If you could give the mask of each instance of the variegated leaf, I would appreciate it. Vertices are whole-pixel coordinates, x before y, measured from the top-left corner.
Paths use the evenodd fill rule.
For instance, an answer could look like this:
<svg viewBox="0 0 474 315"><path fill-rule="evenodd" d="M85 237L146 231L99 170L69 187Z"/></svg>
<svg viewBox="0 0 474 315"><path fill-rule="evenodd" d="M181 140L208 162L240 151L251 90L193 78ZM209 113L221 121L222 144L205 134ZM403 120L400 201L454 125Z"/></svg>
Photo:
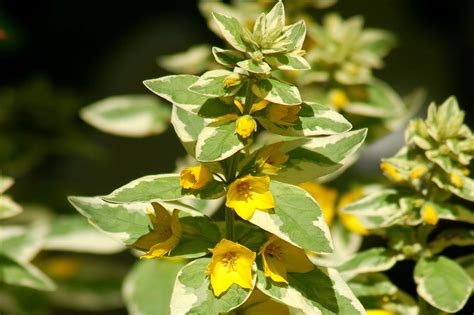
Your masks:
<svg viewBox="0 0 474 315"><path fill-rule="evenodd" d="M472 284L469 276L459 264L448 258L443 256L433 258L421 258L415 266L414 277L417 287L417 293L430 304L437 308L449 313L455 313L462 309L466 303L472 292Z"/></svg>
<svg viewBox="0 0 474 315"><path fill-rule="evenodd" d="M196 158L200 161L204 162L215 161L219 161L229 157L244 148L244 145L235 131L236 127L236 121L231 121L215 126L208 126L203 129L199 136L196 146Z"/></svg>
<svg viewBox="0 0 474 315"><path fill-rule="evenodd" d="M296 186L275 181L271 181L270 187L275 203L275 208L270 211L264 211L256 210L249 221L263 229L294 245L307 250L315 252L332 252L333 248L329 229L323 217L320 207L312 197L306 191L301 188Z"/></svg>
<svg viewBox="0 0 474 315"><path fill-rule="evenodd" d="M226 77L233 73L227 70L212 70L207 72L200 76L198 80L189 87L189 91L191 91L203 96L210 98L225 96L230 96L234 94L239 90L240 86L236 86L226 87L225 82Z"/></svg>
<svg viewBox="0 0 474 315"><path fill-rule="evenodd" d="M237 63L245 59L245 55L239 51L222 49L217 47L213 47L212 52L216 61L220 64L229 67L234 67L238 64Z"/></svg>
<svg viewBox="0 0 474 315"><path fill-rule="evenodd" d="M323 314L339 314L344 315L361 314L365 314L364 308L341 277L338 272L334 269L316 266L312 271L305 273L287 273L288 285L280 285L265 277L263 271L259 268L258 275L257 288L269 296L287 305L300 310L305 314L312 314L316 315Z"/></svg>
<svg viewBox="0 0 474 315"><path fill-rule="evenodd" d="M301 97L298 88L295 86L278 80L271 77L267 79L260 80L252 86L252 91L259 97L273 103L285 105L298 105L302 103Z"/></svg>
<svg viewBox="0 0 474 315"><path fill-rule="evenodd" d="M240 51L244 52L248 50L248 44L243 40L241 32L241 26L237 19L226 15L214 12L213 15L214 20L219 28L226 41L234 48Z"/></svg>
<svg viewBox="0 0 474 315"><path fill-rule="evenodd" d="M191 75L171 75L155 79L146 80L143 82L146 87L154 93L181 108L188 111L197 112L200 106L205 102L207 98L201 95L188 90L190 86L198 81L199 77Z"/></svg>
<svg viewBox="0 0 474 315"><path fill-rule="evenodd" d="M236 308L245 302L250 295L251 291L242 288L235 283L225 292L219 298L215 297L210 285L210 281L206 275L207 271L207 267L210 262L211 258L200 258L189 263L180 270L177 276L172 295L170 304L171 314L217 314L226 313ZM253 283L256 283L256 272L253 270Z"/></svg>
<svg viewBox="0 0 474 315"><path fill-rule="evenodd" d="M262 61L256 61L251 59L247 59L237 63L238 66L248 71L249 72L259 74L270 74L272 69L271 68L266 62Z"/></svg>
<svg viewBox="0 0 474 315"><path fill-rule="evenodd" d="M204 119L196 114L192 113L181 108L177 106L173 106L171 118L171 122L178 137L183 145L185 149L190 155L194 157L195 153L196 143L199 135L207 123Z"/></svg>
<svg viewBox="0 0 474 315"><path fill-rule="evenodd" d="M92 226L80 215L62 215L54 218L51 224L51 229L48 234L42 248L46 250L63 251L102 254L112 254L117 253L126 249L123 245L100 232Z"/></svg>
<svg viewBox="0 0 474 315"><path fill-rule="evenodd" d="M163 68L169 72L174 73L191 74L198 75L207 70L213 62L212 61L211 47L205 44L190 47L187 51L181 52L169 55L161 56L158 59L158 64Z"/></svg>
<svg viewBox="0 0 474 315"><path fill-rule="evenodd" d="M0 194L2 194L7 190L14 184L14 180L13 178L4 176L0 176Z"/></svg>
<svg viewBox="0 0 474 315"><path fill-rule="evenodd" d="M286 47L288 51L297 51L302 49L303 44L306 37L306 27L305 22L302 20L292 24L284 27L283 29L283 33L289 42Z"/></svg>
<svg viewBox="0 0 474 315"><path fill-rule="evenodd" d="M271 121L270 119L265 116L259 116L258 121L268 130L274 133L286 136L310 136L331 135L349 131L352 127L351 123L345 119L342 115L324 106L317 103L302 103L297 120L290 126L283 126Z"/></svg>
<svg viewBox="0 0 474 315"><path fill-rule="evenodd" d="M161 174L157 175L149 175L135 180L117 189L103 199L109 202L120 203L145 202L156 201L167 201L180 199L184 197L190 197L195 196L201 199L216 199L220 197L224 194L224 185L221 183L214 180L212 181L203 188L199 190L183 189L180 184L180 174Z"/></svg>
<svg viewBox="0 0 474 315"><path fill-rule="evenodd" d="M38 221L28 226L22 226L18 225L5 226L0 229L0 253L13 258L17 261L23 262L27 262L31 260L39 253L43 246L49 229L49 223L45 220L38 220Z"/></svg>
<svg viewBox="0 0 474 315"><path fill-rule="evenodd" d="M362 129L341 134L324 137L308 138L284 143L281 150L289 155L289 162L285 164L283 168L274 178L276 180L296 184L321 177L332 173L344 166L351 160L354 154L360 147L364 141L367 133L367 129Z"/></svg>
<svg viewBox="0 0 474 315"><path fill-rule="evenodd" d="M32 265L28 263L22 263L16 260L4 255L0 254L0 281L11 285L15 285L29 287L34 289L46 291L50 291L55 289L55 284L45 275L38 269Z"/></svg>
<svg viewBox="0 0 474 315"><path fill-rule="evenodd" d="M17 203L10 197L5 195L1 195L0 198L0 219L3 219L11 217L16 215L22 212L22 207Z"/></svg>
<svg viewBox="0 0 474 315"><path fill-rule="evenodd" d="M311 67L307 61L301 56L297 54L293 53L286 54L276 54L265 57L265 61L273 67L282 70L309 70Z"/></svg>
<svg viewBox="0 0 474 315"><path fill-rule="evenodd" d="M385 248L379 247L356 253L352 258L348 260L337 269L345 279L350 279L354 277L359 274L367 273L372 272L378 272L387 270L393 267L399 259L404 257L391 252Z"/></svg>
<svg viewBox="0 0 474 315"><path fill-rule="evenodd" d="M168 106L155 97L150 95L123 95L109 97L96 102L80 110L80 115L82 119L94 127L104 132L119 136L130 137L144 137L159 134L166 130L169 124L171 110Z"/></svg>
<svg viewBox="0 0 474 315"><path fill-rule="evenodd" d="M173 288L178 272L185 265L185 260L171 260L161 259L159 260L142 260L136 262L127 276L124 281L122 289L123 295L129 314L152 315L170 315L170 302Z"/></svg>

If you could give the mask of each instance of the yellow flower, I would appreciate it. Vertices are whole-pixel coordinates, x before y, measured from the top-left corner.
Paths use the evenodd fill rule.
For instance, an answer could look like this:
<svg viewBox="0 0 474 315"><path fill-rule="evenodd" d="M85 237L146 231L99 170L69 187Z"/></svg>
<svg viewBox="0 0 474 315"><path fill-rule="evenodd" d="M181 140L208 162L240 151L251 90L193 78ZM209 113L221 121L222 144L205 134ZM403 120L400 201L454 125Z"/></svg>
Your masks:
<svg viewBox="0 0 474 315"><path fill-rule="evenodd" d="M229 288L234 283L246 289L252 289L253 285L252 280L252 266L256 257L256 253L241 245L225 239L222 239L211 251L213 255L207 269L207 273L210 277L211 285L215 296L219 296Z"/></svg>
<svg viewBox="0 0 474 315"><path fill-rule="evenodd" d="M256 209L263 210L274 208L275 204L272 193L269 191L270 179L268 176L263 176L259 177L249 175L242 178L235 180L228 188L226 199L226 206L235 210L239 216L246 220L250 219L253 215Z"/></svg>
<svg viewBox="0 0 474 315"><path fill-rule="evenodd" d="M269 120L275 123L285 126L292 126L298 118L298 114L301 108L299 105L290 106L275 104L270 104L266 110L266 115Z"/></svg>
<svg viewBox="0 0 474 315"><path fill-rule="evenodd" d="M287 277L287 272L294 272L303 273L308 272L314 269L314 266L305 254L304 250L282 240L274 235L272 235L268 241L261 247L260 253L262 256L264 271L264 275L271 278L274 282L282 282L288 284Z"/></svg>
<svg viewBox="0 0 474 315"><path fill-rule="evenodd" d="M425 174L428 170L426 166L422 165L415 168L415 169L411 171L410 176L411 179L415 179L419 178Z"/></svg>
<svg viewBox="0 0 474 315"><path fill-rule="evenodd" d="M256 157L256 163L259 171L266 174L272 175L276 175L281 168L280 166L288 161L289 157L288 155L280 151L282 143L277 143L268 146L259 151Z"/></svg>
<svg viewBox="0 0 474 315"><path fill-rule="evenodd" d="M353 232L358 234L365 235L369 234L368 230L364 227L358 218L354 215L346 213L339 212L339 217L342 223L349 230ZM359 188L356 188L351 190L345 194L341 196L337 208L339 210L345 206L359 199L363 196L363 189Z"/></svg>
<svg viewBox="0 0 474 315"><path fill-rule="evenodd" d="M436 225L439 220L437 213L433 206L430 204L425 204L422 209L422 217L424 221L425 222L432 225Z"/></svg>
<svg viewBox="0 0 474 315"><path fill-rule="evenodd" d="M203 165L198 166L186 168L181 171L180 186L186 189L194 189L198 190L206 186L213 179L212 174L209 168Z"/></svg>
<svg viewBox="0 0 474 315"><path fill-rule="evenodd" d="M252 315L270 314L275 315L289 315L289 307L274 300L273 300L268 296L264 294L258 289L254 289L249 297L246 302L236 309L235 313L231 313L229 314Z"/></svg>
<svg viewBox="0 0 474 315"><path fill-rule="evenodd" d="M327 224L330 225L332 222L336 213L335 204L337 196L337 190L329 188L310 181L299 184L299 186L307 191L316 200L320 207L323 213L323 215Z"/></svg>
<svg viewBox="0 0 474 315"><path fill-rule="evenodd" d="M345 107L349 102L347 95L343 90L339 89L333 89L329 91L329 102L337 109L341 109Z"/></svg>
<svg viewBox="0 0 474 315"><path fill-rule="evenodd" d="M395 313L381 309L368 309L370 310L366 310L366 314L369 315L395 315Z"/></svg>
<svg viewBox="0 0 474 315"><path fill-rule="evenodd" d="M182 234L182 228L179 219L177 209L173 210L172 217L165 208L154 201L152 205L154 209L154 214L150 211L147 212L153 226L153 230L140 238L132 246L148 252L139 258L159 258L174 249L179 242Z"/></svg>
<svg viewBox="0 0 474 315"><path fill-rule="evenodd" d="M395 167L387 162L383 161L380 165L381 170L392 180L395 182L402 182L403 180L403 179L398 172Z"/></svg>
<svg viewBox="0 0 474 315"><path fill-rule="evenodd" d="M457 187L463 187L463 181L461 177L457 174L456 173L452 173L450 176L450 182Z"/></svg>
<svg viewBox="0 0 474 315"><path fill-rule="evenodd" d="M255 130L256 132L257 126L256 121L249 115L244 115L246 116L242 116L237 120L236 127L236 133L245 139L249 137Z"/></svg>

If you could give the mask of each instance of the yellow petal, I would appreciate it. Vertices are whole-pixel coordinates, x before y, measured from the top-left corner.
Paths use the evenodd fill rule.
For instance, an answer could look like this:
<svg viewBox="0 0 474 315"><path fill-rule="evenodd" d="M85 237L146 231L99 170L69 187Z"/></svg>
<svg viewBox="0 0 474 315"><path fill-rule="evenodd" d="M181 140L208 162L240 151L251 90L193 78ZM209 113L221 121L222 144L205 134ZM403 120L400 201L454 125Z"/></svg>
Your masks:
<svg viewBox="0 0 474 315"><path fill-rule="evenodd" d="M343 225L349 230L355 233L363 235L368 235L369 231L364 227L358 218L354 215L346 213L339 213L339 217Z"/></svg>
<svg viewBox="0 0 474 315"><path fill-rule="evenodd" d="M341 109L345 107L349 102L347 95L343 90L339 89L333 89L331 90L330 90L328 95L329 97L329 103L333 105L336 109Z"/></svg>
<svg viewBox="0 0 474 315"><path fill-rule="evenodd" d="M265 191L267 192L259 193L250 192L250 197L248 202L252 204L252 206L256 209L262 210L266 210L271 209L275 207L275 204L273 196L271 192L269 191Z"/></svg>
<svg viewBox="0 0 474 315"><path fill-rule="evenodd" d="M225 205L233 209L241 218L245 220L249 220L253 215L256 209L253 203L250 203L246 201L232 200L227 200Z"/></svg>
<svg viewBox="0 0 474 315"><path fill-rule="evenodd" d="M150 217L154 226L160 226L164 225L169 226L171 223L171 217L168 211L160 204L156 202L151 202L152 206L154 210L154 217Z"/></svg>
<svg viewBox="0 0 474 315"><path fill-rule="evenodd" d="M411 171L410 176L411 179L417 179L424 175L428 170L426 166L422 165L415 168L415 169Z"/></svg>
<svg viewBox="0 0 474 315"><path fill-rule="evenodd" d="M234 101L234 105L237 107L241 114L245 113L244 112L244 108L242 104L239 100L235 99Z"/></svg>
<svg viewBox="0 0 474 315"><path fill-rule="evenodd" d="M171 236L170 238L163 242L153 245L147 253L139 257L141 258L145 258L149 259L154 258L159 258L161 257L175 248L179 241L179 238L175 237L176 236Z"/></svg>
<svg viewBox="0 0 474 315"><path fill-rule="evenodd" d="M246 116L242 116L237 120L236 127L236 133L240 136L245 139L249 137L255 130L256 132L257 126L256 121L250 116L248 115L244 115Z"/></svg>
<svg viewBox="0 0 474 315"><path fill-rule="evenodd" d="M310 181L299 184L299 186L307 191L317 202L321 208L324 217L327 224L330 225L332 222L335 215L335 204L337 196L337 190L329 188Z"/></svg>
<svg viewBox="0 0 474 315"><path fill-rule="evenodd" d="M403 181L403 179L395 167L387 162L383 161L380 165L381 170L386 174L388 178L398 183Z"/></svg>
<svg viewBox="0 0 474 315"><path fill-rule="evenodd" d="M264 274L266 277L270 277L273 281L278 282L282 282L288 284L287 277L287 271L285 266L280 260L269 255L263 254L263 257Z"/></svg>
<svg viewBox="0 0 474 315"><path fill-rule="evenodd" d="M189 189L201 189L207 185L212 179L212 174L209 168L203 165L198 166L186 168L181 171L180 178L180 184L182 188Z"/></svg>
<svg viewBox="0 0 474 315"><path fill-rule="evenodd" d="M425 222L432 225L436 225L438 223L439 219L437 212L431 204L425 204L422 209L422 217L424 221Z"/></svg>
<svg viewBox="0 0 474 315"><path fill-rule="evenodd" d="M277 302L273 300L269 297L257 289L252 291L250 296L245 303L240 306L237 310L237 314L248 315L260 315L264 314L281 315L289 315L289 308L285 305Z"/></svg>
<svg viewBox="0 0 474 315"><path fill-rule="evenodd" d="M180 238L182 234L182 227L179 221L179 210L175 209L174 209L172 214L171 223L171 227L172 233L175 237Z"/></svg>
<svg viewBox="0 0 474 315"><path fill-rule="evenodd" d="M450 176L450 182L457 187L463 187L464 184L462 179L458 174L454 173L453 172Z"/></svg>
<svg viewBox="0 0 474 315"><path fill-rule="evenodd" d="M234 283L244 288L250 289L253 287L252 278L252 266L254 263L256 254L246 247L234 242L224 239L217 244L215 248L211 250L213 254L210 262L208 266L207 272L210 277L211 284L215 295L218 296L224 292Z"/></svg>
<svg viewBox="0 0 474 315"><path fill-rule="evenodd" d="M258 102L253 104L250 110L250 114L254 113L255 112L259 111L265 108L269 103L267 100L263 99L262 100Z"/></svg>

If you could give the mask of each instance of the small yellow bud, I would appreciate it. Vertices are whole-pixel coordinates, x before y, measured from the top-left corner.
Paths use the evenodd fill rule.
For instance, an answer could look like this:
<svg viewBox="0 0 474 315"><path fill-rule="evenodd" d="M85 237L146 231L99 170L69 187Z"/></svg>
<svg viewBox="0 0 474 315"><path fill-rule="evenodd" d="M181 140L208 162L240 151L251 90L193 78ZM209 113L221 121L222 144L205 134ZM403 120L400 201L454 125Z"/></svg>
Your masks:
<svg viewBox="0 0 474 315"><path fill-rule="evenodd" d="M410 174L410 178L413 179L417 179L423 176L428 170L426 166L422 165L415 168Z"/></svg>
<svg viewBox="0 0 474 315"><path fill-rule="evenodd" d="M241 116L237 121L236 129L236 133L245 139L249 137L255 130L256 132L257 126L256 122L251 116L247 115L244 115L246 116Z"/></svg>
<svg viewBox="0 0 474 315"><path fill-rule="evenodd" d="M439 219L436 211L431 204L426 204L422 209L422 217L425 222L432 225L436 225Z"/></svg>
<svg viewBox="0 0 474 315"><path fill-rule="evenodd" d="M467 168L464 168L462 171L464 176L469 176L470 172L471 171Z"/></svg>
<svg viewBox="0 0 474 315"><path fill-rule="evenodd" d="M202 165L198 165L200 166L186 168L181 171L180 185L185 189L200 189L206 186L212 179L212 174L208 167Z"/></svg>
<svg viewBox="0 0 474 315"><path fill-rule="evenodd" d="M345 107L349 102L347 95L343 90L339 89L333 89L329 91L329 102L337 109L341 109Z"/></svg>
<svg viewBox="0 0 474 315"><path fill-rule="evenodd" d="M226 88L238 85L241 83L242 76L240 74L236 73L232 73L224 79L224 85Z"/></svg>
<svg viewBox="0 0 474 315"><path fill-rule="evenodd" d="M392 180L395 182L402 182L403 180L403 179L398 172L395 167L387 162L382 162L380 165L381 170Z"/></svg>
<svg viewBox="0 0 474 315"><path fill-rule="evenodd" d="M457 187L463 187L464 184L462 179L458 174L452 173L450 176L450 182Z"/></svg>

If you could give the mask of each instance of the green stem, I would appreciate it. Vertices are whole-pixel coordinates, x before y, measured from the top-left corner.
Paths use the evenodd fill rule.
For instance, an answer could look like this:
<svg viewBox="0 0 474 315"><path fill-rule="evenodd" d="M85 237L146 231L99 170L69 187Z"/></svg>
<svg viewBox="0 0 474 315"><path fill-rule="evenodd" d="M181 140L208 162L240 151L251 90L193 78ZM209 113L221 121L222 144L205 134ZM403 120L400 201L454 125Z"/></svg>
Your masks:
<svg viewBox="0 0 474 315"><path fill-rule="evenodd" d="M234 239L234 210L230 208L226 207L225 210L226 230L226 239L233 241Z"/></svg>
<svg viewBox="0 0 474 315"><path fill-rule="evenodd" d="M234 239L234 210L226 206L225 210L226 232L226 239L233 241ZM230 162L227 169L226 180L229 185L234 182L237 176L238 154L234 154L230 159ZM254 83L253 79L251 77L247 83L245 102L244 109L244 114L249 114L253 103L253 96L252 87Z"/></svg>

